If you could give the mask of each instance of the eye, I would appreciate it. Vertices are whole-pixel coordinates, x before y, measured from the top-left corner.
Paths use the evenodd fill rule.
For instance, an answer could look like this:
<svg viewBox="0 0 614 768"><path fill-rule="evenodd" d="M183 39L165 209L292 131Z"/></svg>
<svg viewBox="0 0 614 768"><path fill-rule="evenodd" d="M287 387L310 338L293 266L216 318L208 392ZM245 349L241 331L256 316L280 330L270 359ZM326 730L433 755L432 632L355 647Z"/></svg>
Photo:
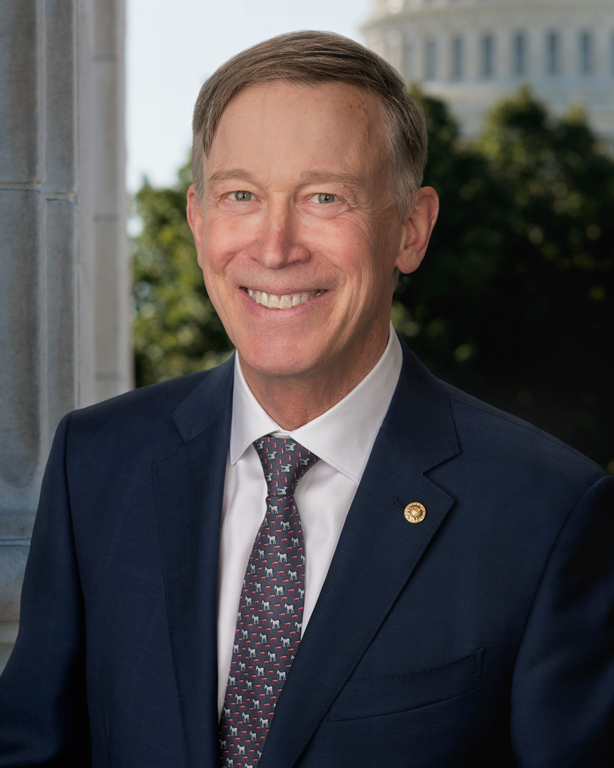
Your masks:
<svg viewBox="0 0 614 768"><path fill-rule="evenodd" d="M312 196L318 203L323 204L328 204L333 203L337 201L337 196L333 194L327 193L317 193Z"/></svg>
<svg viewBox="0 0 614 768"><path fill-rule="evenodd" d="M234 191L230 193L229 197L234 200L239 202L244 201L248 201L252 200L253 196L251 192L239 190L240 191Z"/></svg>

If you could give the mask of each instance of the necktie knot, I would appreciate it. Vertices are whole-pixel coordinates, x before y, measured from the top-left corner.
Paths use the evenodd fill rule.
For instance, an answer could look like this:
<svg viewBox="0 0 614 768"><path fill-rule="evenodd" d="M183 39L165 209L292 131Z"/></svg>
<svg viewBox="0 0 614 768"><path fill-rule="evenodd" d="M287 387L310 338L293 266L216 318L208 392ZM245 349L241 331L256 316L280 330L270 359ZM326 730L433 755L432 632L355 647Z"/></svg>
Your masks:
<svg viewBox="0 0 614 768"><path fill-rule="evenodd" d="M268 435L255 441L254 445L261 461L267 484L268 496L272 498L288 497L294 497L296 486L305 473L318 461L318 457L306 448L290 438L278 437Z"/></svg>

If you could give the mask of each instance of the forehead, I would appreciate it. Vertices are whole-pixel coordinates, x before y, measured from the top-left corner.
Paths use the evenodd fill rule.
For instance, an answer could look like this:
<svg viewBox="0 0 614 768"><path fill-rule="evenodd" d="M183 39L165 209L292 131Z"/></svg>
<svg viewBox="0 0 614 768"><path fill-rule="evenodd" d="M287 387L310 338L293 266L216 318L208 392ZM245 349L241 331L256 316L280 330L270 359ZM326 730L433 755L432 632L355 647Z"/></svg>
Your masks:
<svg viewBox="0 0 614 768"><path fill-rule="evenodd" d="M385 115L383 105L379 97L351 84L337 82L309 85L273 81L248 87L234 97L223 112L214 137L207 162L210 171L227 164L242 161L271 163L275 157L277 163L296 161L297 155L317 165L335 164L368 165L381 162L387 149Z"/></svg>

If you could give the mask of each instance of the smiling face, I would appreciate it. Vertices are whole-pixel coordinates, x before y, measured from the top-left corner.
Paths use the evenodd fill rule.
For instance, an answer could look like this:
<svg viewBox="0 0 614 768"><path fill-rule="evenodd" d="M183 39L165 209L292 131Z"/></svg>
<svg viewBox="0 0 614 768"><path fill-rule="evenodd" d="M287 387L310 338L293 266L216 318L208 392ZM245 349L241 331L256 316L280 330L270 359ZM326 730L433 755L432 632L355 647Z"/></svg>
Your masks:
<svg viewBox="0 0 614 768"><path fill-rule="evenodd" d="M322 376L348 382L347 392L367 374L382 353L387 339L395 266L408 273L417 267L421 257L412 246L409 224L399 219L391 194L391 172L382 107L377 98L349 84L333 83L311 87L276 82L249 87L233 99L224 112L204 166L205 186L203 201L197 201L195 189L190 188L188 212L208 293L239 355L247 379Z"/></svg>

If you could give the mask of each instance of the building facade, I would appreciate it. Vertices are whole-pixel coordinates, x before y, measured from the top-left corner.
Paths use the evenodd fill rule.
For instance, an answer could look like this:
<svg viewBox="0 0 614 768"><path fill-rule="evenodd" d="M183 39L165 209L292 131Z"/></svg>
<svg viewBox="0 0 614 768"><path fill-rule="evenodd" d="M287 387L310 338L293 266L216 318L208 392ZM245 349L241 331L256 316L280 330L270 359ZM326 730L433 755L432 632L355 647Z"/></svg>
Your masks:
<svg viewBox="0 0 614 768"><path fill-rule="evenodd" d="M372 14L362 27L366 44L396 67L408 82L417 82L428 94L447 100L467 136L479 134L484 115L498 100L526 84L558 114L578 104L586 109L591 123L599 134L614 142L614 0L375 0Z"/></svg>

